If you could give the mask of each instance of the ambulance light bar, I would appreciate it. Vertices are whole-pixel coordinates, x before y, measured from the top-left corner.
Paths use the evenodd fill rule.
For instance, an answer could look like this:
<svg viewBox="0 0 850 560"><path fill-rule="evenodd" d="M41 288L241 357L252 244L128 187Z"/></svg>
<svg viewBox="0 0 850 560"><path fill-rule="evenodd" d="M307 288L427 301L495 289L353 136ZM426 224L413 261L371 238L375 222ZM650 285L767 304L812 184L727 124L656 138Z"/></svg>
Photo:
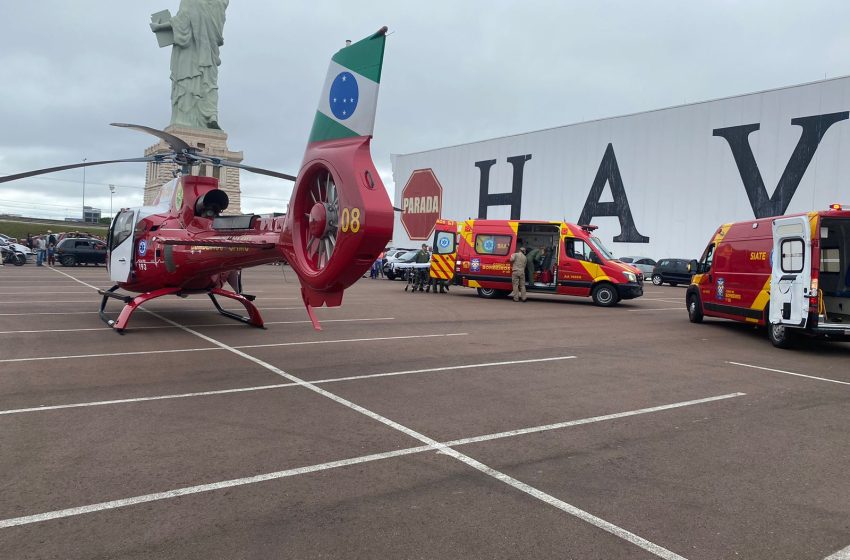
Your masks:
<svg viewBox="0 0 850 560"><path fill-rule="evenodd" d="M839 211L843 210L843 209L842 205L837 203L832 203L834 204L830 204L829 208L832 210L836 210Z"/></svg>
<svg viewBox="0 0 850 560"><path fill-rule="evenodd" d="M586 224L582 225L583 224L579 224L579 227L586 232L590 233L599 228L598 227L598 226Z"/></svg>

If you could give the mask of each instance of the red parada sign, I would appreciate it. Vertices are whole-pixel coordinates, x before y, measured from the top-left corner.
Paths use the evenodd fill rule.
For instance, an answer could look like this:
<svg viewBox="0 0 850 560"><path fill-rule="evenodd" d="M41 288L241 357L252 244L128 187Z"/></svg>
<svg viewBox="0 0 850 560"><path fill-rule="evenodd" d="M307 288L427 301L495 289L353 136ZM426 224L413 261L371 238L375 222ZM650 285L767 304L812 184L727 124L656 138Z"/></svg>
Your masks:
<svg viewBox="0 0 850 560"><path fill-rule="evenodd" d="M431 168L413 171L402 191L401 209L402 207L401 222L409 238L413 240L425 240L429 239L433 231L436 220L441 217L442 197L442 188Z"/></svg>

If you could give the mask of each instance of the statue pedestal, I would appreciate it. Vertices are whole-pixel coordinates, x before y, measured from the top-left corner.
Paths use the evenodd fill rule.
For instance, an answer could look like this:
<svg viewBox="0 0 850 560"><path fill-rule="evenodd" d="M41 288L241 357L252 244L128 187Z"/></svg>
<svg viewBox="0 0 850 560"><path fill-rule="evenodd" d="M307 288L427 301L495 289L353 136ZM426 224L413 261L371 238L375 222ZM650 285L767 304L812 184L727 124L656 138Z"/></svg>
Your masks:
<svg viewBox="0 0 850 560"><path fill-rule="evenodd" d="M193 147L197 147L204 154L239 163L243 161L243 152L230 151L227 145L227 133L213 129L202 129L171 125L164 129L165 131L183 140ZM241 214L241 194L239 169L230 167L217 167L207 164L193 166L192 174L219 178L219 188L229 196L229 206L222 214ZM175 164L159 164L148 162L144 194L144 204L148 205L152 203L162 185L172 179L180 167ZM168 153L171 149L163 140L145 150L144 156Z"/></svg>

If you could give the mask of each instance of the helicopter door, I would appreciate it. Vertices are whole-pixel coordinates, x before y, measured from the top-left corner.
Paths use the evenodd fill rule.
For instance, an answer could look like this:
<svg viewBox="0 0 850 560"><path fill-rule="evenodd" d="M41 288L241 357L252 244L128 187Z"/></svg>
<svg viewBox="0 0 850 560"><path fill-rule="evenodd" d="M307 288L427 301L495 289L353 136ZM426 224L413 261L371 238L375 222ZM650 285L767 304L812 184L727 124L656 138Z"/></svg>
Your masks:
<svg viewBox="0 0 850 560"><path fill-rule="evenodd" d="M127 282L130 276L134 255L133 247L134 243L134 230L136 222L136 210L124 210L118 214L114 220L110 229L108 243L109 255L108 264L110 279L115 282Z"/></svg>
<svg viewBox="0 0 850 560"><path fill-rule="evenodd" d="M795 216L786 218L779 218L773 221L773 249L770 297L771 297L769 323L801 327L805 327L808 318L809 300L809 289L812 282L811 247L811 237L808 216Z"/></svg>

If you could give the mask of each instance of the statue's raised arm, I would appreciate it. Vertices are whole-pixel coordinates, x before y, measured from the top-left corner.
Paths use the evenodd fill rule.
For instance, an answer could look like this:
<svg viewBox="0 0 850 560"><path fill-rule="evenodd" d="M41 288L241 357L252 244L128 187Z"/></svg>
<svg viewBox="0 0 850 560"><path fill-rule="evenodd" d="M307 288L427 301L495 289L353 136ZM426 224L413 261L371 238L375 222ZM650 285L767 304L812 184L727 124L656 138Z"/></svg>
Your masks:
<svg viewBox="0 0 850 560"><path fill-rule="evenodd" d="M223 45L223 29L225 21L225 13L229 0L181 0L178 12L173 16L166 10L152 15L150 27L156 34L160 47L172 45L171 70L172 92L172 110L171 125L218 129L218 68L220 64L219 47Z"/></svg>

